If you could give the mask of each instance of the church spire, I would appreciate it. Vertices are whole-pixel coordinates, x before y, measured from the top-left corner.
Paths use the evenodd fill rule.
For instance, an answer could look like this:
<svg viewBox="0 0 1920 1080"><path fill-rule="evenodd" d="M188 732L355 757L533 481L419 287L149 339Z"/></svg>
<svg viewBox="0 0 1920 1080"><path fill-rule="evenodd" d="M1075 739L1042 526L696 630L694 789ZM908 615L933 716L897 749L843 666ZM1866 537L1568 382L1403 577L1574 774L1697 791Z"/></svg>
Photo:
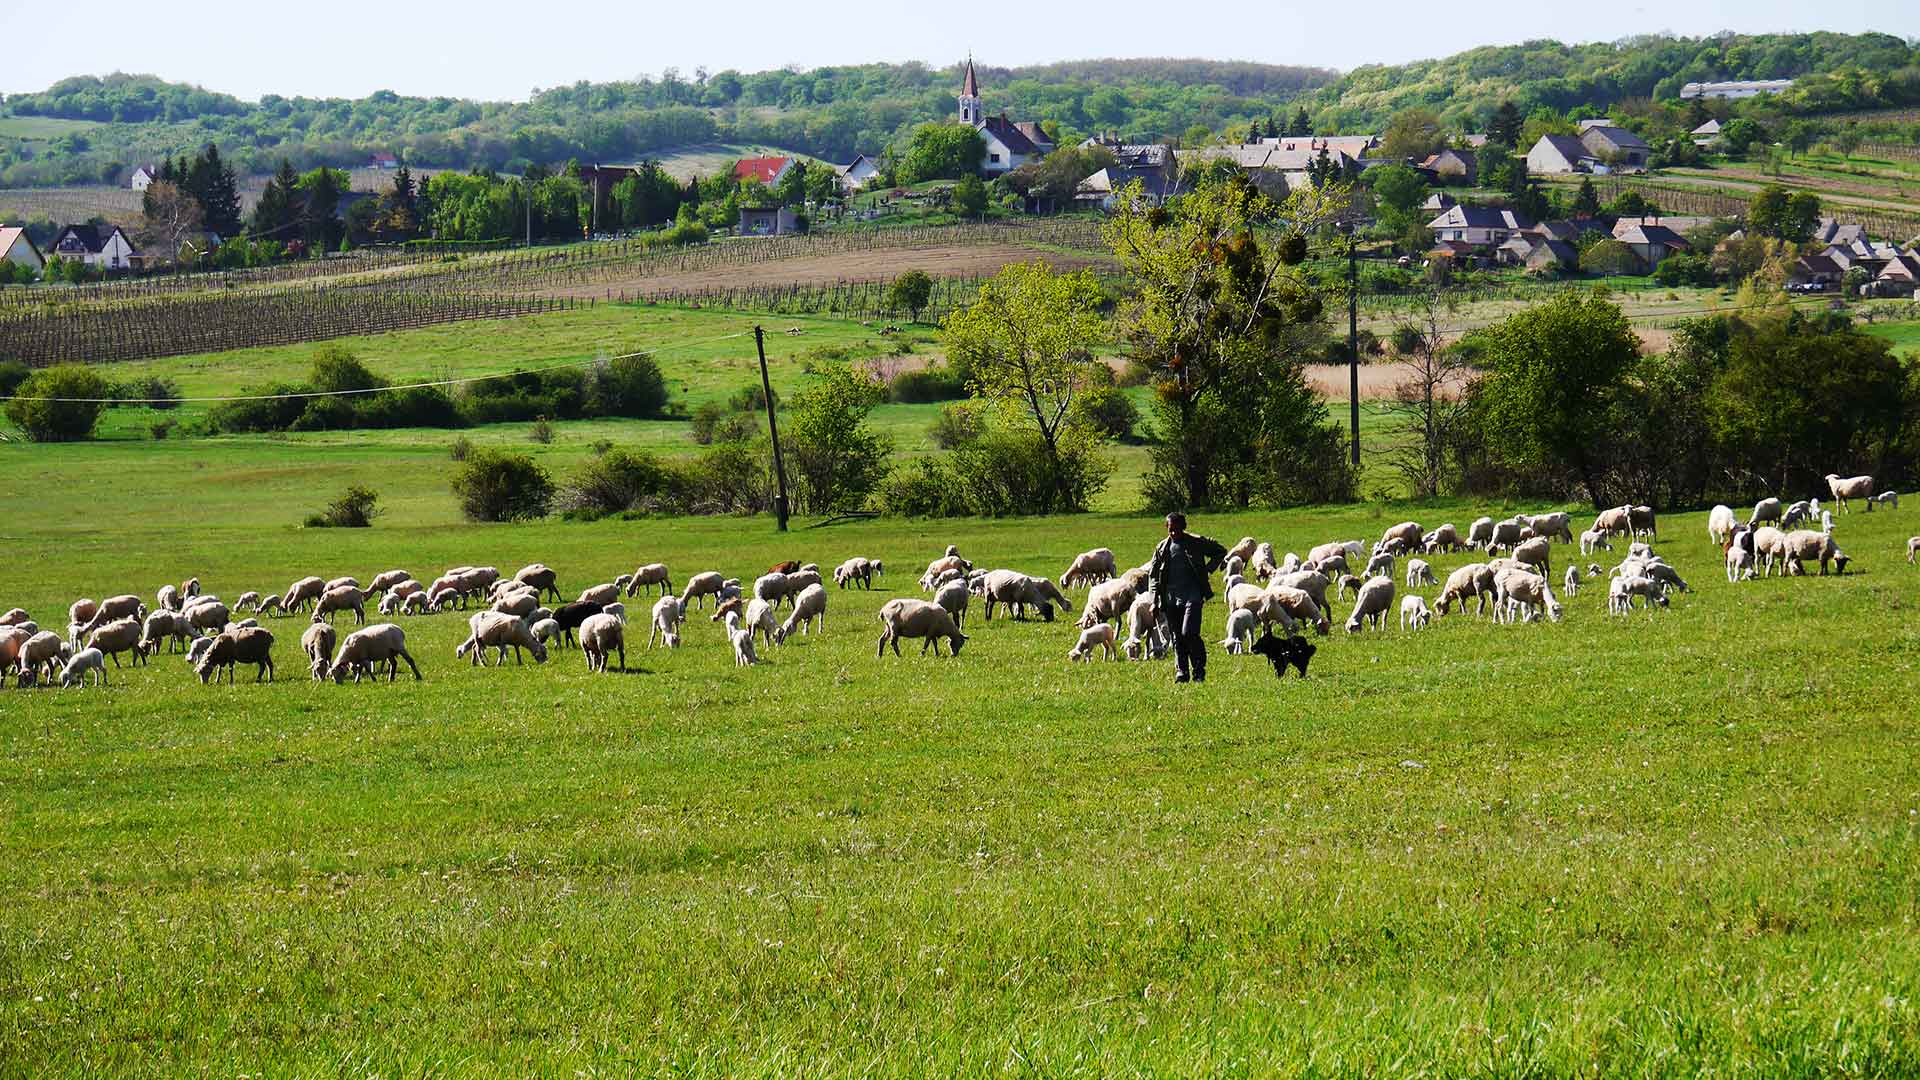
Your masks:
<svg viewBox="0 0 1920 1080"><path fill-rule="evenodd" d="M958 96L959 104L960 122L978 126L983 121L982 106L973 58L969 55L964 72L962 88Z"/></svg>
<svg viewBox="0 0 1920 1080"><path fill-rule="evenodd" d="M961 96L979 98L978 82L972 57L969 55L965 70Z"/></svg>

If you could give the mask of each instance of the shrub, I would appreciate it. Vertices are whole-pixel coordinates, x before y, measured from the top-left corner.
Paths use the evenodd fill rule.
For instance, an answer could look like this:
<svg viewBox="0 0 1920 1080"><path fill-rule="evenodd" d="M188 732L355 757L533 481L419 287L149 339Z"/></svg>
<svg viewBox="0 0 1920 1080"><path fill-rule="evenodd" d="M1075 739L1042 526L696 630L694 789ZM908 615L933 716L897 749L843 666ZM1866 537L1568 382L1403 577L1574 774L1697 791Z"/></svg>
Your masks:
<svg viewBox="0 0 1920 1080"><path fill-rule="evenodd" d="M691 426L694 440L701 445L749 441L759 436L761 432L758 416L752 413L732 411L720 404L709 402L697 408L693 414Z"/></svg>
<svg viewBox="0 0 1920 1080"><path fill-rule="evenodd" d="M1390 336L1393 351L1403 356L1416 354L1425 344L1425 335L1417 328L1408 324L1403 324L1394 328Z"/></svg>
<svg viewBox="0 0 1920 1080"><path fill-rule="evenodd" d="M457 462L463 462L469 457L474 448L472 443L465 435L456 438L450 445L449 450L451 458Z"/></svg>
<svg viewBox="0 0 1920 1080"><path fill-rule="evenodd" d="M450 485L468 519L489 522L530 520L546 516L550 509L554 493L553 483L547 473L528 456L474 448L452 475Z"/></svg>
<svg viewBox="0 0 1920 1080"><path fill-rule="evenodd" d="M529 430L529 439L535 443L543 445L551 444L555 437L554 429L550 422L544 417L538 417Z"/></svg>
<svg viewBox="0 0 1920 1080"><path fill-rule="evenodd" d="M1104 488L1113 464L1098 454L1096 445L1089 439L1063 439L1059 448L1059 464L1057 476L1040 435L1027 431L990 430L950 454L949 466L957 494L970 515L991 517L1038 513L1050 508L1057 512L1085 510L1094 495Z"/></svg>
<svg viewBox="0 0 1920 1080"><path fill-rule="evenodd" d="M172 418L152 423L149 427L151 437L156 440L163 440L167 438L173 429L178 425Z"/></svg>
<svg viewBox="0 0 1920 1080"><path fill-rule="evenodd" d="M615 357L593 369L591 404L596 415L646 419L660 417L665 411L669 396L664 378L657 363L650 355Z"/></svg>
<svg viewBox="0 0 1920 1080"><path fill-rule="evenodd" d="M1627 245L1617 240L1607 239L1591 245L1580 257L1580 267L1585 272L1607 276L1638 274L1641 269L1640 259Z"/></svg>
<svg viewBox="0 0 1920 1080"><path fill-rule="evenodd" d="M895 403L918 404L966 397L966 387L950 367L941 366L897 373L888 383L888 399Z"/></svg>
<svg viewBox="0 0 1920 1080"><path fill-rule="evenodd" d="M921 458L907 466L894 470L875 493L875 504L883 513L912 517L936 517L963 516L968 513L967 505L946 462L935 458Z"/></svg>
<svg viewBox="0 0 1920 1080"><path fill-rule="evenodd" d="M353 485L319 512L308 516L303 523L309 528L363 528L370 527L374 519L385 512L377 507L378 497L377 493L363 486Z"/></svg>
<svg viewBox="0 0 1920 1080"><path fill-rule="evenodd" d="M92 368L75 364L58 366L35 372L19 384L15 391L16 397L6 403L6 416L32 440L38 442L78 441L91 437L103 405L92 401L34 401L27 398L97 399L107 397L108 383Z"/></svg>
<svg viewBox="0 0 1920 1080"><path fill-rule="evenodd" d="M464 420L451 398L436 387L412 387L398 390L389 390L350 399L354 403L355 427L378 429L406 427L429 427L448 428L464 426Z"/></svg>
<svg viewBox="0 0 1920 1080"><path fill-rule="evenodd" d="M31 376L33 369L23 362L16 360L0 361L0 396L12 396L17 388Z"/></svg>
<svg viewBox="0 0 1920 1080"><path fill-rule="evenodd" d="M726 401L727 408L734 412L765 412L768 398L765 390L760 384L751 384L734 392ZM777 391L773 397L775 407L779 408L780 400Z"/></svg>
<svg viewBox="0 0 1920 1080"><path fill-rule="evenodd" d="M940 449L951 450L975 441L982 433L984 426L978 411L965 403L943 406L930 428L929 436Z"/></svg>
<svg viewBox="0 0 1920 1080"><path fill-rule="evenodd" d="M353 401L345 397L306 398L303 411L291 426L291 430L304 431L346 430L358 427L358 419Z"/></svg>
<svg viewBox="0 0 1920 1080"><path fill-rule="evenodd" d="M917 269L907 271L895 278L886 290L885 299L887 306L894 310L907 310L914 321L918 321L919 315L930 301L934 282L925 272Z"/></svg>
<svg viewBox="0 0 1920 1080"><path fill-rule="evenodd" d="M1139 410L1124 391L1111 386L1088 389L1075 401L1074 410L1077 417L1089 427L1110 439L1121 439L1130 436L1139 418Z"/></svg>
<svg viewBox="0 0 1920 1080"><path fill-rule="evenodd" d="M372 373L345 345L338 343L328 343L317 347L312 361L310 380L314 390L327 393L362 391L383 387L386 382Z"/></svg>
<svg viewBox="0 0 1920 1080"><path fill-rule="evenodd" d="M308 391L305 386L281 383L262 387L250 387L243 389L244 394L259 399L226 402L215 405L207 414L206 422L209 430L218 433L256 433L288 430L302 415L307 407L308 399L286 396Z"/></svg>
<svg viewBox="0 0 1920 1080"><path fill-rule="evenodd" d="M650 510L663 508L663 497L670 492L673 478L654 456L643 451L611 449L598 457L589 460L562 487L556 504L567 516L591 519L635 509Z"/></svg>
<svg viewBox="0 0 1920 1080"><path fill-rule="evenodd" d="M774 490L769 449L765 442L750 443L742 441L717 445L679 469L679 494L681 505L687 512L701 514L764 512L772 507Z"/></svg>
<svg viewBox="0 0 1920 1080"><path fill-rule="evenodd" d="M1660 284L1669 287L1683 285L1710 287L1716 282L1709 258L1704 256L1683 254L1676 254L1667 258L1654 270L1653 279Z"/></svg>

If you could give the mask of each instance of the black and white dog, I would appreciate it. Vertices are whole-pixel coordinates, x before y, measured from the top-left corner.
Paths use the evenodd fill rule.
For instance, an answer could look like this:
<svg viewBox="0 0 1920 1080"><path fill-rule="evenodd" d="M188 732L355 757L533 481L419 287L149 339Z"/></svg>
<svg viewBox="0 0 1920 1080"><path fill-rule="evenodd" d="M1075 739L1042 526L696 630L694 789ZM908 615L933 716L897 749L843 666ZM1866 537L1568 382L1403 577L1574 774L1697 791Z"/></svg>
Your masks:
<svg viewBox="0 0 1920 1080"><path fill-rule="evenodd" d="M1302 679L1306 676L1308 664L1317 650L1316 646L1303 636L1295 635L1284 638L1277 637L1268 629L1252 645L1251 652L1266 657L1273 665L1276 677L1283 678L1288 665L1295 667Z"/></svg>

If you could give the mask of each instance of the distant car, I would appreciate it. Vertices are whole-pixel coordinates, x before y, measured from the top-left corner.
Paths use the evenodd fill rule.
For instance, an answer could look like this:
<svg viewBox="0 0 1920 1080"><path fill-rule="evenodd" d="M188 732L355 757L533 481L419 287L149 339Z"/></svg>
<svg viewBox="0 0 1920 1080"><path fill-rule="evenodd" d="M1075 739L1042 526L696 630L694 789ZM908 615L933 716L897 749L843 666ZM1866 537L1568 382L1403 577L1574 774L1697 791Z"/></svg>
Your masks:
<svg viewBox="0 0 1920 1080"><path fill-rule="evenodd" d="M1791 282L1786 287L1786 291L1794 293L1820 293L1826 291L1826 283L1817 281L1809 281L1807 282Z"/></svg>

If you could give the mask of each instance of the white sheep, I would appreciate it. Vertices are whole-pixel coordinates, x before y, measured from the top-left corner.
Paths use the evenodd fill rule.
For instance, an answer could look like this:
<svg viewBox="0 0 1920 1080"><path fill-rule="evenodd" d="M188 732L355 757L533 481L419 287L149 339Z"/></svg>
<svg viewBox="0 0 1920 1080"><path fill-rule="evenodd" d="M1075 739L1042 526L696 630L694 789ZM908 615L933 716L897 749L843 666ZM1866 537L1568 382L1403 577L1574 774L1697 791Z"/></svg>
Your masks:
<svg viewBox="0 0 1920 1080"><path fill-rule="evenodd" d="M162 585L157 591L156 596L157 607L162 610L178 610L181 605L181 599L177 589L171 584Z"/></svg>
<svg viewBox="0 0 1920 1080"><path fill-rule="evenodd" d="M1893 509L1898 509L1900 495L1895 491L1890 490L1870 497L1869 504L1878 504L1888 506Z"/></svg>
<svg viewBox="0 0 1920 1080"><path fill-rule="evenodd" d="M1389 577L1368 579L1359 590L1354 607L1345 625L1346 632L1357 633L1361 631L1363 622L1369 623L1377 630L1383 628L1384 613L1391 607L1396 590L1394 581Z"/></svg>
<svg viewBox="0 0 1920 1080"><path fill-rule="evenodd" d="M1303 590L1286 586L1277 579L1265 590L1271 599L1291 621L1311 623L1323 636L1330 631L1330 619L1310 594ZM1289 632L1294 628L1289 624Z"/></svg>
<svg viewBox="0 0 1920 1080"><path fill-rule="evenodd" d="M1579 590L1580 574L1577 565L1569 564L1566 568L1563 577L1563 591L1568 598L1576 597Z"/></svg>
<svg viewBox="0 0 1920 1080"><path fill-rule="evenodd" d="M394 569L382 572L374 576L366 591L370 594L378 593L384 594L395 586L411 579L411 575L405 570Z"/></svg>
<svg viewBox="0 0 1920 1080"><path fill-rule="evenodd" d="M1135 598L1128 611L1128 636L1123 644L1123 651L1128 658L1136 660L1146 657L1158 659L1164 656L1171 645L1160 611L1151 593L1142 593Z"/></svg>
<svg viewBox="0 0 1920 1080"><path fill-rule="evenodd" d="M1260 626L1258 617L1251 609L1240 609L1229 613L1227 621L1227 636L1220 644L1230 654L1245 654L1249 649L1252 641Z"/></svg>
<svg viewBox="0 0 1920 1080"><path fill-rule="evenodd" d="M1907 560L1910 565L1914 564L1917 555L1920 555L1920 536L1910 537L1907 543L1907 551L1908 555Z"/></svg>
<svg viewBox="0 0 1920 1080"><path fill-rule="evenodd" d="M273 680L274 667L270 652L275 639L269 631L257 626L226 630L211 639L212 645L195 663L195 669L202 682L206 684L210 677L217 681L220 671L225 670L229 683L234 682L234 669L239 662L256 664L256 682Z"/></svg>
<svg viewBox="0 0 1920 1080"><path fill-rule="evenodd" d="M231 614L225 605L216 600L207 600L188 606L182 613L189 626L196 631L204 631L210 633L219 633L231 619Z"/></svg>
<svg viewBox="0 0 1920 1080"><path fill-rule="evenodd" d="M1723 546L1728 543L1738 523L1737 518L1731 507L1723 504L1716 504L1710 511L1707 523L1707 530L1712 541Z"/></svg>
<svg viewBox="0 0 1920 1080"><path fill-rule="evenodd" d="M1422 551L1430 555L1460 551L1463 545L1455 525L1449 522L1436 527L1423 538Z"/></svg>
<svg viewBox="0 0 1920 1080"><path fill-rule="evenodd" d="M1279 573L1273 546L1267 542L1261 542L1257 546L1248 564L1255 579L1264 582Z"/></svg>
<svg viewBox="0 0 1920 1080"><path fill-rule="evenodd" d="M1786 534L1782 531L1771 526L1764 526L1752 531L1755 558L1762 566L1762 577L1770 577L1778 564L1784 576L1787 571L1785 563L1787 557Z"/></svg>
<svg viewBox="0 0 1920 1080"><path fill-rule="evenodd" d="M1497 548L1511 548L1522 541L1521 532L1528 527L1519 517L1515 516L1495 523L1485 549L1490 553Z"/></svg>
<svg viewBox="0 0 1920 1080"><path fill-rule="evenodd" d="M129 594L124 594L101 601L78 633L70 635L76 642L82 636L91 633L106 623L129 617L144 620L147 610L140 597ZM21 611L21 618L23 622L26 614ZM220 621L226 621L224 613Z"/></svg>
<svg viewBox="0 0 1920 1080"><path fill-rule="evenodd" d="M696 574L689 578L680 597L683 608L704 609L706 597L718 595L722 590L725 579L719 572L709 571Z"/></svg>
<svg viewBox="0 0 1920 1080"><path fill-rule="evenodd" d="M668 594L660 597L652 608L648 644L649 649L653 648L656 639L662 640L669 649L679 647L681 626L685 618L686 610L684 604L675 596Z"/></svg>
<svg viewBox="0 0 1920 1080"><path fill-rule="evenodd" d="M513 580L533 587L543 598L550 593L556 602L565 599L557 587L557 573L545 564L535 563L522 568L513 576Z"/></svg>
<svg viewBox="0 0 1920 1080"><path fill-rule="evenodd" d="M583 590L577 598L576 603L593 603L603 606L617 602L622 594L620 586L612 583L603 583Z"/></svg>
<svg viewBox="0 0 1920 1080"><path fill-rule="evenodd" d="M1547 537L1537 536L1521 542L1514 547L1512 555L1514 559L1535 569L1538 574L1550 574L1551 542Z"/></svg>
<svg viewBox="0 0 1920 1080"><path fill-rule="evenodd" d="M877 616L883 627L877 654L882 656L890 643L898 657L900 638L923 638L923 655L930 646L939 656L939 640L944 638L949 642L950 654L956 657L968 638L961 632L947 612L936 604L912 598L898 598L887 601Z"/></svg>
<svg viewBox="0 0 1920 1080"><path fill-rule="evenodd" d="M1789 505L1782 515L1779 524L1781 528L1785 529L1802 522L1811 520L1813 513L1810 502L1805 501L1798 501Z"/></svg>
<svg viewBox="0 0 1920 1080"><path fill-rule="evenodd" d="M661 595L670 595L673 591L669 570L666 564L657 562L639 565L625 584L625 593L629 598L637 595L641 590L659 586Z"/></svg>
<svg viewBox="0 0 1920 1080"><path fill-rule="evenodd" d="M1282 604L1279 598L1260 586L1250 583L1244 583L1227 592L1227 609L1229 613L1241 610L1251 610L1262 624L1278 623L1290 633L1296 628L1293 617Z"/></svg>
<svg viewBox="0 0 1920 1080"><path fill-rule="evenodd" d="M99 685L103 686L107 685L107 676L103 654L100 649L89 647L75 654L65 665L60 674L61 685L65 687L84 686L87 672L96 672L99 677Z"/></svg>
<svg viewBox="0 0 1920 1080"><path fill-rule="evenodd" d="M149 614L144 625L141 644L142 650L149 656L157 654L163 640L168 640L169 651L174 651L175 647L184 650L187 640L195 635L194 629L181 613L168 611L156 611Z"/></svg>
<svg viewBox="0 0 1920 1080"><path fill-rule="evenodd" d="M1411 521L1406 521L1390 527L1383 532L1379 547L1390 547L1397 544L1399 553L1421 550L1425 534L1420 525Z"/></svg>
<svg viewBox="0 0 1920 1080"><path fill-rule="evenodd" d="M590 671L596 671L604 674L607 670L610 657L616 652L619 656L620 671L625 672L624 645L624 626L618 619L604 613L589 616L580 626L578 633L580 645Z"/></svg>
<svg viewBox="0 0 1920 1080"><path fill-rule="evenodd" d="M1372 555L1367 564L1363 577L1373 577L1377 576L1392 577L1395 569L1396 558L1393 552L1389 550L1380 550Z"/></svg>
<svg viewBox="0 0 1920 1080"><path fill-rule="evenodd" d="M546 646L533 631L530 623L514 616L492 611L478 611L469 617L470 635L455 650L456 659L471 655L470 664L486 666L485 649L495 648L498 664L503 666L507 648L513 648L517 664L524 664L521 654L523 649L532 653L537 663L545 663L549 654Z"/></svg>
<svg viewBox="0 0 1920 1080"><path fill-rule="evenodd" d="M1788 534L1785 539L1785 557L1793 574L1804 574L1803 560L1814 559L1819 562L1821 575L1826 577L1829 562L1837 563L1837 572L1844 575L1850 559L1837 547L1830 532L1816 532L1809 530L1797 530Z"/></svg>
<svg viewBox="0 0 1920 1080"><path fill-rule="evenodd" d="M50 680L73 654L73 647L57 634L50 631L39 631L18 646L16 657L20 686L31 685L41 674Z"/></svg>
<svg viewBox="0 0 1920 1080"><path fill-rule="evenodd" d="M822 583L813 583L805 587L794 599L792 612L780 629L782 639L790 636L796 628L809 635L815 624L824 632L824 615L827 608L828 595Z"/></svg>
<svg viewBox="0 0 1920 1080"><path fill-rule="evenodd" d="M1743 580L1750 580L1754 573L1754 550L1746 543L1741 542L1742 538L1751 540L1751 533L1743 529L1737 537L1730 541L1725 557L1726 575L1730 584Z"/></svg>
<svg viewBox="0 0 1920 1080"><path fill-rule="evenodd" d="M1488 602L1495 590L1494 572L1487 563L1471 563L1454 570L1445 581L1435 607L1439 615L1447 615L1454 604L1458 603L1464 613L1466 599L1475 598L1478 602L1475 614L1484 614Z"/></svg>
<svg viewBox="0 0 1920 1080"><path fill-rule="evenodd" d="M1409 559L1406 566L1406 587L1411 589L1424 585L1437 585L1438 583L1429 563L1421 559Z"/></svg>
<svg viewBox="0 0 1920 1080"><path fill-rule="evenodd" d="M134 666L144 663L146 654L141 646L143 623L130 618L109 622L92 633L87 643L88 648L100 651L105 656L112 656L115 668L121 666L118 656L122 652L132 652Z"/></svg>
<svg viewBox="0 0 1920 1080"><path fill-rule="evenodd" d="M871 589L873 575L877 572L878 561L856 556L847 560L835 568L833 577L838 587L844 589L856 584L865 589Z"/></svg>
<svg viewBox="0 0 1920 1080"><path fill-rule="evenodd" d="M546 618L532 622L529 628L535 638L543 644L553 642L562 633L557 621L552 618Z"/></svg>
<svg viewBox="0 0 1920 1080"><path fill-rule="evenodd" d="M1848 512L1848 502L1852 499L1866 500L1868 512L1873 510L1874 477L1867 475L1844 478L1836 474L1827 474L1825 478L1828 484L1831 496L1843 512Z"/></svg>
<svg viewBox="0 0 1920 1080"><path fill-rule="evenodd" d="M328 659L336 644L337 632L334 627L326 623L310 624L301 637L301 648L309 663L311 678L317 681L326 678Z"/></svg>
<svg viewBox="0 0 1920 1080"><path fill-rule="evenodd" d="M357 625L365 624L365 594L356 586L347 584L328 589L316 602L311 621L332 622L334 613L352 610Z"/></svg>
<svg viewBox="0 0 1920 1080"><path fill-rule="evenodd" d="M1757 501L1747 523L1748 527L1752 528L1764 522L1781 522L1783 515L1781 499L1769 497Z"/></svg>
<svg viewBox="0 0 1920 1080"><path fill-rule="evenodd" d="M941 585L935 594L933 602L945 609L954 619L956 626L964 627L965 619L973 592L966 580L957 580Z"/></svg>
<svg viewBox="0 0 1920 1080"><path fill-rule="evenodd" d="M1545 576L1524 568L1513 568L1496 573L1495 584L1496 594L1495 621L1515 622L1517 618L1534 622L1543 610L1551 622L1558 622L1561 616L1562 607L1553 597Z"/></svg>
<svg viewBox="0 0 1920 1080"><path fill-rule="evenodd" d="M758 663L758 659L754 644L754 629L743 625L739 610L735 608L727 612L724 619L726 631L732 645L736 666L752 666Z"/></svg>
<svg viewBox="0 0 1920 1080"><path fill-rule="evenodd" d="M1059 580L1060 587L1065 588L1083 585L1089 586L1109 579L1117 575L1117 564L1113 550L1103 547L1093 549L1076 556Z"/></svg>
<svg viewBox="0 0 1920 1080"><path fill-rule="evenodd" d="M1481 516L1470 523L1466 541L1466 546L1486 550L1491 543L1495 524L1494 519L1488 516Z"/></svg>
<svg viewBox="0 0 1920 1080"><path fill-rule="evenodd" d="M1427 628L1431 624L1433 613L1422 596L1409 595L1402 598L1400 608L1400 624L1403 631L1408 630L1410 623L1413 630Z"/></svg>
<svg viewBox="0 0 1920 1080"><path fill-rule="evenodd" d="M1117 659L1116 640L1117 634L1113 625L1104 622L1082 630L1076 643L1067 656L1070 661L1090 660L1092 651L1096 648L1101 648L1105 659L1112 660Z"/></svg>
<svg viewBox="0 0 1920 1080"><path fill-rule="evenodd" d="M1083 629L1098 623L1118 620L1129 608L1142 588L1131 576L1123 575L1094 586L1089 590L1083 612L1078 624Z"/></svg>
<svg viewBox="0 0 1920 1080"><path fill-rule="evenodd" d="M1588 555L1599 549L1612 550L1612 546L1608 539L1611 534L1607 532L1592 530L1585 530L1579 536L1581 555Z"/></svg>
<svg viewBox="0 0 1920 1080"><path fill-rule="evenodd" d="M326 590L326 581L316 576L307 576L297 580L288 587L282 599L282 608L290 614L297 613L304 610L305 606L318 599Z"/></svg>
<svg viewBox="0 0 1920 1080"><path fill-rule="evenodd" d="M964 574L973 569L973 564L959 556L952 547L948 547L948 554L929 563L926 571L920 579L922 590L932 591L937 581L949 570L959 570Z"/></svg>
<svg viewBox="0 0 1920 1080"><path fill-rule="evenodd" d="M406 648L404 630L396 624L384 623L367 626L348 635L341 643L329 668L329 675L336 684L343 682L350 671L356 684L364 673L370 680L377 681L376 666L383 663L387 666L390 682L397 680L398 661L404 658L418 682L422 678L419 668Z"/></svg>
<svg viewBox="0 0 1920 1080"><path fill-rule="evenodd" d="M1624 615L1634 610L1633 598L1637 596L1646 599L1649 612L1656 606L1667 607L1668 603L1664 590L1653 579L1642 576L1624 576L1613 578L1610 584L1608 602L1609 613Z"/></svg>

